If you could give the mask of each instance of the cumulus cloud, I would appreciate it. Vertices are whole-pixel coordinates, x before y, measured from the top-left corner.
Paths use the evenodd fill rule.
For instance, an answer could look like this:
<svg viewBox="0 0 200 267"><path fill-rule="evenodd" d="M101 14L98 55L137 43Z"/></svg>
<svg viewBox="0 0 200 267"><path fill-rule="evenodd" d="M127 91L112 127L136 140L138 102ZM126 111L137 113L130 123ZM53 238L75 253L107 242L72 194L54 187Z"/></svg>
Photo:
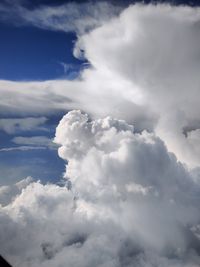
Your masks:
<svg viewBox="0 0 200 267"><path fill-rule="evenodd" d="M16 185L10 189L7 187L2 189L3 194L8 191L6 201L1 208L1 218L2 226L0 232L1 243L3 244L2 253L14 266L60 266L64 265L78 267L103 266L107 267L156 266L200 266L200 254L199 225L200 220L199 203L199 197L200 187L198 182L193 179L192 173L181 164L172 153L168 152L162 140L150 132L135 133L133 126L128 124L124 121L108 117L91 121L87 115L75 110L68 113L60 122L56 130L55 142L60 145L59 152L60 157L67 161L67 167L65 175L66 185L62 187L54 184L48 184L44 185L39 182L23 181L21 186Z"/></svg>
<svg viewBox="0 0 200 267"><path fill-rule="evenodd" d="M125 9L117 16L109 14L109 20L103 20L102 24L82 33L78 34L74 49L74 56L79 57L84 57L90 62L91 66L81 72L78 78L72 81L62 80L39 82L20 82L0 81L0 90L1 94L0 109L3 113L12 113L43 114L62 110L81 109L90 114L94 118L103 117L109 115L134 123L135 127L139 132L145 129L149 131L155 131L157 135L163 139L170 151L174 152L179 159L191 167L198 166L200 155L185 130L198 130L200 126L199 115L199 75L198 71L200 63L199 58L199 27L200 9L183 6L177 7L163 4L161 5L133 5ZM41 19L35 19L39 24Z"/></svg>
<svg viewBox="0 0 200 267"><path fill-rule="evenodd" d="M64 159L68 161L66 177L70 177L75 191L77 191L80 198L87 199L87 203L91 201L91 212L93 208L105 216L111 216L114 220L118 221L120 215L124 229L130 231L136 236L141 234L143 241L159 250L161 250L167 246L175 252L175 248L185 249L185 243L183 229L179 228L179 224L187 225L199 220L199 212L195 209L199 206L195 200L195 194L198 199L199 186L194 183L190 174L179 161L178 163L175 155L168 152L163 142L153 134L149 133L145 131L140 134L134 134L132 126L123 121L114 120L108 117L102 120L98 120L93 122L88 122L87 116L82 114L78 111L73 111L64 117L58 125L55 140L57 143L62 145L59 149L58 153ZM189 209L194 210L193 215L188 212ZM112 213L116 208L116 214ZM161 211L165 210L164 215ZM152 218L149 216L153 214Z"/></svg>
<svg viewBox="0 0 200 267"><path fill-rule="evenodd" d="M200 34L199 30L200 8L176 7L168 5L133 5L124 10L117 16L113 16L99 24L85 22L83 26L84 30L74 27L79 36L74 48L74 56L85 57L92 66L81 72L78 78L72 81L63 80L39 82L20 82L0 81L0 108L1 112L36 114L45 114L62 110L81 109L88 112L90 116L77 110L72 111L63 117L56 130L55 142L60 146L58 152L60 157L66 161L65 183L63 187L53 184L43 185L40 181L27 183L22 189L15 186L2 189L1 221L3 226L0 230L0 238L3 245L2 254L15 266L40 266L109 267L128 267L175 266L196 267L200 265L200 220L199 199L200 191L199 176L200 153L199 146L200 130L199 87L200 77L198 72L200 64L199 45ZM63 30L62 10L44 9L44 20L38 10L33 10L30 20L35 26L51 28L52 18L56 19L55 27ZM13 140L19 144L39 144L40 140L20 138ZM59 21L55 12L62 17Z"/></svg>
<svg viewBox="0 0 200 267"><path fill-rule="evenodd" d="M113 74L130 83L130 87L123 85L123 89L119 90L120 96L124 93L125 97L134 103L143 107L158 116L158 121L154 131L165 141L169 149L177 154L181 160L191 165L195 164L199 164L199 154L194 151L194 147L189 143L187 137L183 135L183 128L188 126L193 120L199 121L199 91L198 86L199 82L198 67L200 63L197 56L199 49L199 28L200 8L178 7L173 7L169 5L154 5L142 6L137 5L130 7L122 12L118 18L112 20L108 23L86 35L82 36L76 44L77 48L85 51L85 56L92 64L97 71L105 74L105 70ZM127 113L135 113L130 108ZM184 151L187 146L187 153ZM200 127L198 123L195 127Z"/></svg>
<svg viewBox="0 0 200 267"><path fill-rule="evenodd" d="M33 178L32 177L28 177L20 181L13 185L7 186L1 186L0 189L0 204L3 206L5 206L11 202L12 202L12 198L13 199L18 195L21 193L22 189L26 188L27 186L33 182Z"/></svg>

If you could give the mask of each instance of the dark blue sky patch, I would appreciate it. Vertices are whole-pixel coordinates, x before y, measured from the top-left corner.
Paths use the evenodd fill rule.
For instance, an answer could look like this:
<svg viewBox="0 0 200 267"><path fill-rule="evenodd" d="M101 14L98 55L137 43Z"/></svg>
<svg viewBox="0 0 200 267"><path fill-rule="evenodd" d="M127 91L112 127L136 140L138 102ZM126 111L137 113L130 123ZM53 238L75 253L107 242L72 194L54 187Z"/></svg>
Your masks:
<svg viewBox="0 0 200 267"><path fill-rule="evenodd" d="M68 33L45 30L32 27L13 27L2 23L0 26L0 36L1 40L0 45L0 79L15 80L44 80L62 78L67 78L72 79L76 78L81 68L83 62L77 59L73 55L73 48L76 37L74 33Z"/></svg>
<svg viewBox="0 0 200 267"><path fill-rule="evenodd" d="M0 131L0 149L13 146L13 144L11 140L12 137L17 135L14 134L12 135L9 135L3 131Z"/></svg>

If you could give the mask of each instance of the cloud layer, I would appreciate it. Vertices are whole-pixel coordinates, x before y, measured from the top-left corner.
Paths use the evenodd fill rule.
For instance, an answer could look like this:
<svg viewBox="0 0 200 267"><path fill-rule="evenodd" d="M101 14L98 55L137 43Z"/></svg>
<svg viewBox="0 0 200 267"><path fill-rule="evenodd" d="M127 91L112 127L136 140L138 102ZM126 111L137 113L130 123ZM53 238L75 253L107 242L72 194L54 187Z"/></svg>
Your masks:
<svg viewBox="0 0 200 267"><path fill-rule="evenodd" d="M75 110L68 113L60 122L57 128L55 140L60 146L58 155L68 162L65 176L67 184L63 187L53 184L42 185L39 181L34 183L29 179L17 184L11 188L2 188L0 196L4 195L4 202L1 208L1 220L2 224L0 236L3 245L2 254L15 266L60 266L64 265L78 267L103 266L107 267L136 266L198 266L200 262L199 251L200 245L198 225L200 221L199 202L200 187L192 175L176 158L174 154L168 152L162 140L150 132L134 133L133 126L129 125L124 121L110 118L112 117L90 121L87 115Z"/></svg>
<svg viewBox="0 0 200 267"><path fill-rule="evenodd" d="M8 1L0 4L0 10L1 16L0 20L8 22L15 25L32 25L44 29L58 31L71 32L75 32L81 35L88 31L100 26L104 23L109 20L111 16L117 15L122 8L109 4L109 2L103 1L95 2L95 3L87 1L82 3L77 3L74 1L68 2L68 3L56 6L56 5L51 6L45 5L38 5L36 4L34 8L27 8L31 4L26 1L16 1L15 3ZM11 13L12 15L12 20L11 17Z"/></svg>

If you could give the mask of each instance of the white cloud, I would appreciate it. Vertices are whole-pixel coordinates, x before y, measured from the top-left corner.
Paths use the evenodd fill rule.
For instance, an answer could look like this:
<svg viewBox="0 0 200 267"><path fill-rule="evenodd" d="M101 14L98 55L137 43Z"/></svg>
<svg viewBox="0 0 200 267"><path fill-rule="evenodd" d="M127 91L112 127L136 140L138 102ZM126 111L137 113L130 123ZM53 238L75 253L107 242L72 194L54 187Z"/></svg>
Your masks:
<svg viewBox="0 0 200 267"><path fill-rule="evenodd" d="M19 25L32 25L40 28L58 31L70 32L74 31L79 34L82 34L96 27L101 26L105 22L109 20L111 16L118 14L121 9L117 6L113 6L107 2L100 1L95 3L89 2L81 3L71 2L61 5L55 6L51 6L41 5L32 9L26 8L24 4L18 2L13 5L13 2L9 4L0 4L0 8L1 20ZM10 16L12 12L12 21Z"/></svg>
<svg viewBox="0 0 200 267"><path fill-rule="evenodd" d="M22 82L4 81L0 81L0 89L1 93L0 106L1 113L4 114L34 114L54 113L57 111L69 108L75 104L70 98L70 90L76 90L77 85L72 83L72 81L66 81L62 80L60 81L31 82Z"/></svg>
<svg viewBox="0 0 200 267"><path fill-rule="evenodd" d="M200 220L199 199L200 191L199 176L199 124L199 89L200 77L198 71L200 66L199 49L200 32L199 28L200 8L172 7L168 5L134 5L126 9L117 17L112 17L100 26L88 32L76 30L81 32L75 47L74 54L85 56L92 66L81 73L78 79L72 81L18 82L0 81L0 108L2 112L40 114L76 108L89 112L93 120L88 120L88 116L78 111L73 111L64 116L57 127L55 141L60 147L58 153L67 163L65 176L68 186L62 187L50 184L43 185L39 182L32 182L17 195L12 196L12 189L8 189L10 203L1 208L2 227L0 231L0 238L3 245L2 254L6 256L14 266L46 267L60 265L79 267L101 266L108 267L124 267L175 266L196 267L200 265L200 249L199 230ZM47 27L37 12L33 20L40 27ZM103 119L98 118L109 115L129 121L127 122L107 117ZM47 17L53 18L48 14L54 11L48 9ZM34 142L23 138L22 142Z"/></svg>
<svg viewBox="0 0 200 267"><path fill-rule="evenodd" d="M39 150L46 149L46 147L42 146L29 146L25 145L27 146L22 146L10 147L0 148L0 152L4 152L17 151L22 151L35 150Z"/></svg>
<svg viewBox="0 0 200 267"><path fill-rule="evenodd" d="M14 137L11 141L12 142L15 144L20 145L18 146L8 147L0 148L0 152L21 151L33 150L50 149L55 149L57 148L56 144L51 141L53 140L45 136L34 136L30 137L16 136L18 137Z"/></svg>
<svg viewBox="0 0 200 267"><path fill-rule="evenodd" d="M94 216L98 216L98 212L103 216L110 216L114 221L118 222L119 215L121 218L121 223L125 230L132 233L134 237L138 235L143 239L143 241L159 250L161 250L168 246L175 250L178 247L184 250L186 241L179 224L184 225L191 224L199 220L198 203L194 200L199 189L199 185L194 183L190 174L181 163L177 162L175 155L168 153L166 148L161 140L153 134L148 133L144 131L140 134L134 134L132 127L127 124L123 121L119 121L108 118L92 122L88 122L87 116L83 115L78 111L72 111L62 119L57 128L55 140L57 143L62 145L59 149L58 153L64 159L68 161L67 171L65 176L70 177L75 191L79 197L87 200L87 206L90 201L91 206L94 210ZM188 210L190 206L191 214ZM151 213L153 216L149 217Z"/></svg>
<svg viewBox="0 0 200 267"><path fill-rule="evenodd" d="M51 139L45 136L35 136L29 137L17 136L12 139L12 142L19 145L31 145L36 147L40 147L42 146L51 149L55 149L56 147L56 146L52 141Z"/></svg>
<svg viewBox="0 0 200 267"><path fill-rule="evenodd" d="M67 170L65 177L71 180L72 190L52 184L43 185L39 182L23 181L19 191L13 190L13 186L2 189L4 195L8 191L5 206L0 208L2 226L0 230L0 239L3 246L2 253L14 266L47 267L64 265L78 267L102 266L107 267L142 267L157 266L196 267L200 264L199 249L200 241L198 237L200 217L198 196L200 191L199 182L193 181L192 175L182 164L178 162L173 154L168 152L163 142L152 133L143 132L139 134L134 132L132 126L123 121L117 120L110 117L93 121L89 121L87 116L78 111L72 111L63 117L57 128L55 141L60 144L59 155L68 162Z"/></svg>
<svg viewBox="0 0 200 267"><path fill-rule="evenodd" d="M23 189L27 187L27 186L33 182L33 178L32 177L28 177L20 181L13 185L5 186L1 186L0 189L0 205L5 206L12 202L17 195L21 194L22 190Z"/></svg>
<svg viewBox="0 0 200 267"><path fill-rule="evenodd" d="M44 124L47 120L47 118L43 117L27 117L25 118L4 118L0 119L0 130L2 130L9 134L13 134L17 132L25 131L40 130L46 130L45 128L40 125Z"/></svg>
<svg viewBox="0 0 200 267"><path fill-rule="evenodd" d="M117 91L117 85L114 89L116 94L119 92L120 97L128 99L132 102L140 105L153 114L157 114L158 122L155 129L157 134L164 140L171 151L175 152L179 159L191 165L199 165L199 153L196 154L192 146L188 144L188 140L183 134L183 128L195 120L199 120L199 76L198 71L200 63L198 55L200 50L198 45L200 37L198 25L200 17L200 8L178 7L173 7L166 5L154 5L143 6L135 5L124 10L118 18L113 20L88 34L81 37L76 45L85 51L85 56L97 71L105 76L106 71L111 73L112 78L118 77L120 79L130 83L129 87L122 84L122 88ZM99 87L103 92L109 89L104 87L100 81ZM141 98L137 99L137 91L132 95L136 87ZM132 113L131 106L127 113ZM92 78L89 73L86 79ZM123 110L120 106L119 109Z"/></svg>
<svg viewBox="0 0 200 267"><path fill-rule="evenodd" d="M2 113L39 114L52 113L56 111L77 108L84 110L96 118L109 115L133 122L137 130L147 129L153 131L163 139L170 151L174 152L179 159L191 167L199 165L199 153L184 134L184 129L189 127L193 122L198 121L193 126L193 130L199 129L199 91L198 86L200 81L198 70L200 65L199 54L199 42L200 36L198 27L200 15L200 9L181 6L177 7L163 4L164 5L134 5L127 8L117 17L110 16L110 21L103 21L102 25L79 36L75 47L74 54L79 55L80 51L84 51L84 55L90 63L92 67L85 69L75 81L62 80L39 82L18 82L0 81L0 90L1 94L0 109Z"/></svg>

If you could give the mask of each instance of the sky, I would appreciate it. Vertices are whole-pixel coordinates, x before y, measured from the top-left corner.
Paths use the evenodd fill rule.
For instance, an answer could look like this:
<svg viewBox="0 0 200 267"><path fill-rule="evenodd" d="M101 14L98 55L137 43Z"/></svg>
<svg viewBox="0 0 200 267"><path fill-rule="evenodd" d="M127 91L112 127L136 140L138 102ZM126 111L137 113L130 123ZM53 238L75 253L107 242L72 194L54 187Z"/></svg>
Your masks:
<svg viewBox="0 0 200 267"><path fill-rule="evenodd" d="M200 267L200 116L199 70L200 66L200 9L198 1L90 1L39 0L35 1L23 0L3 0L0 4L0 205L0 254L15 267L52 267L164 267Z"/></svg>

